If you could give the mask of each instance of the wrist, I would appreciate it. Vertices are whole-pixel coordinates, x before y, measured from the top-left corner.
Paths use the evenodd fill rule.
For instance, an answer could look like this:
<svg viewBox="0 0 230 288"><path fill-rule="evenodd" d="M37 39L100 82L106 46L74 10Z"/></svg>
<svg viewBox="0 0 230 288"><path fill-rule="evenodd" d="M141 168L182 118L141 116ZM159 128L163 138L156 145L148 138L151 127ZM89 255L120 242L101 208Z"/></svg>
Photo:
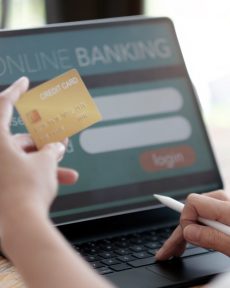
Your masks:
<svg viewBox="0 0 230 288"><path fill-rule="evenodd" d="M24 220L28 219L30 216L37 215L44 218L48 216L48 210L39 202L34 199L30 201L28 200L23 202L21 201L14 201L14 204L13 202L9 205L3 205L2 209L0 211L0 227L3 226L14 225L19 224L23 221L20 221L21 219Z"/></svg>
<svg viewBox="0 0 230 288"><path fill-rule="evenodd" d="M11 251L20 239L26 238L30 233L32 229L38 225L50 225L50 221L47 213L39 206L29 205L29 202L23 205L19 205L12 210L5 213L3 217L1 217L0 223L0 227L1 247L4 253L10 257Z"/></svg>

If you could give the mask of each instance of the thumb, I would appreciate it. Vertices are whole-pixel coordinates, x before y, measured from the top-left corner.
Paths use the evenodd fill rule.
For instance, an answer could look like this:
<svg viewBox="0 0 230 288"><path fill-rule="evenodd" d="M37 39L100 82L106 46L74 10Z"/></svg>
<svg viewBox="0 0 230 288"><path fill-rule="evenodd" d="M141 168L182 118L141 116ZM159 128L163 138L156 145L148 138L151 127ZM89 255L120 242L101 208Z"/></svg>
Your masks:
<svg viewBox="0 0 230 288"><path fill-rule="evenodd" d="M50 143L44 146L43 147L38 153L42 156L47 159L47 158L52 161L57 165L58 162L62 159L65 152L65 146L64 144L60 142L55 142L57 143Z"/></svg>
<svg viewBox="0 0 230 288"><path fill-rule="evenodd" d="M23 93L27 90L29 85L29 81L27 77L22 77L5 90L4 91L0 93L0 124L1 130L5 129L3 130L9 132L9 127L13 112L13 105Z"/></svg>
<svg viewBox="0 0 230 288"><path fill-rule="evenodd" d="M215 250L223 253L229 256L230 256L230 249L229 251L230 243L230 238L229 236L210 227L196 224L191 224L187 226L186 226L183 231L184 238L189 242L195 245L210 249L214 249Z"/></svg>

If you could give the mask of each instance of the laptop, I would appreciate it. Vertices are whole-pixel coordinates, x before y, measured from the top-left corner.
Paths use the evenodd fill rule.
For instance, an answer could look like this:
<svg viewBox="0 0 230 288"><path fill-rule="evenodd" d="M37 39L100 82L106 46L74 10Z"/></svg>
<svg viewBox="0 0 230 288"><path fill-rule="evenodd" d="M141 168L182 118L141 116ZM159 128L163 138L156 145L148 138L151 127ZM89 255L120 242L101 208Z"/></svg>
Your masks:
<svg viewBox="0 0 230 288"><path fill-rule="evenodd" d="M82 76L85 83L103 115L102 121L71 138L62 165L76 169L80 175L79 181L74 185L60 187L58 196L52 206L50 215L54 223L74 248L79 253L101 274L119 287L127 288L186 287L207 282L212 277L229 269L230 265L229 258L219 253L198 247L189 244L182 257L159 263L155 261L154 254L177 225L179 216L176 212L162 206L152 197L154 193L171 196L181 201L185 200L189 193L201 193L223 188L222 182L204 124L197 98L186 68L172 22L167 18L149 18L136 16L130 17L53 25L40 28L0 32L0 81L2 89L22 75L29 76L32 87L75 67ZM15 110L11 126L13 133L25 133L24 125Z"/></svg>

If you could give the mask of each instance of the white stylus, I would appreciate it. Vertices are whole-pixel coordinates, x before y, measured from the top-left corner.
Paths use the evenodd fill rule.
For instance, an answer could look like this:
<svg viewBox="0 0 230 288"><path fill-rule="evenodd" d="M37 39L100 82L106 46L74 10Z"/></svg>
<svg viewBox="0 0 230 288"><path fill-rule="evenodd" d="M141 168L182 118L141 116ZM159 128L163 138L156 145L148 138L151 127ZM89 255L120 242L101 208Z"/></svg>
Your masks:
<svg viewBox="0 0 230 288"><path fill-rule="evenodd" d="M184 204L175 200L170 197L154 194L153 196L163 204L168 207L180 213L181 213L184 207ZM198 221L217 230L226 234L230 236L230 226L228 226L216 221L210 220L200 217L199 216Z"/></svg>

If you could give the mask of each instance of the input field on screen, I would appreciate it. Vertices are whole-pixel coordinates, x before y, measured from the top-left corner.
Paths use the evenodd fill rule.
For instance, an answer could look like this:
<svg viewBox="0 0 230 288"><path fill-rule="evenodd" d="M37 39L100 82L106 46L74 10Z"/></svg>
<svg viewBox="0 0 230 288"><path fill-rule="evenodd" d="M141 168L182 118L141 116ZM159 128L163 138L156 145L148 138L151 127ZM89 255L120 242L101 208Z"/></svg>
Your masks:
<svg viewBox="0 0 230 288"><path fill-rule="evenodd" d="M102 153L148 146L184 141L190 137L192 132L192 129L190 124L186 118L178 116L159 119L142 121L123 124L106 126L105 127L91 128L84 131L80 134L80 145L84 151L91 154Z"/></svg>
<svg viewBox="0 0 230 288"><path fill-rule="evenodd" d="M133 92L131 93L126 93L101 96L94 98L95 101L101 113L102 113L103 121L114 120L125 118L136 117L158 114L174 112L179 111L182 107L183 103L183 99L180 93L176 89L172 87L167 87L169 88L164 88Z"/></svg>

